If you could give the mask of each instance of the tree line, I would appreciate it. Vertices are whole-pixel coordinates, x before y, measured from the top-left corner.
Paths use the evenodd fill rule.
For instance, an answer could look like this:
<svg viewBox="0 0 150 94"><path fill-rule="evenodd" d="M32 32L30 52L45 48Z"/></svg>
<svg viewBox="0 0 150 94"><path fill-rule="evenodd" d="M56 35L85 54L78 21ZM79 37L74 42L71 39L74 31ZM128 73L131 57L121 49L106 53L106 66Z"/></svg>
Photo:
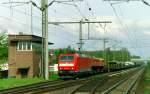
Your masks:
<svg viewBox="0 0 150 94"><path fill-rule="evenodd" d="M7 32L1 32L0 35L0 64L5 63L7 62L8 56L8 37L6 33Z"/></svg>
<svg viewBox="0 0 150 94"><path fill-rule="evenodd" d="M123 62L132 60L130 59L133 58L140 58L140 56L132 55L134 56L132 56L127 48L123 48L118 50L112 50L109 48L104 49L106 50L92 51L84 51L80 52L76 50L73 48L70 47L72 46L69 46L66 48L55 49L53 52L53 58L50 57L52 56L48 57L53 60L49 60L53 63L57 63L58 62L58 58L59 54L64 53L77 53L81 54L81 53L87 56L91 57L102 58L106 61L121 61ZM0 64L5 63L7 62L8 58L8 37L6 33L7 32L1 32L0 35ZM49 51L51 51L50 49Z"/></svg>
<svg viewBox="0 0 150 94"><path fill-rule="evenodd" d="M53 53L54 58L53 59L51 63L55 63L54 64L58 62L58 58L59 54L66 53L77 53L81 54L81 53L85 55L86 56L90 57L101 58L105 60L106 62L109 61L117 61L122 62L129 61L133 58L142 58L139 56L134 55L132 56L127 48L123 48L118 50L112 50L109 48L104 49L106 50L92 51L84 51L80 52L72 48L70 47L72 46L69 46L66 48L55 49Z"/></svg>
<svg viewBox="0 0 150 94"><path fill-rule="evenodd" d="M106 61L120 61L121 62L130 61L132 57L130 53L127 48L123 48L119 50L111 50L110 48L106 48L108 49L98 51L84 52L87 54L91 56L93 56L97 58L102 58Z"/></svg>

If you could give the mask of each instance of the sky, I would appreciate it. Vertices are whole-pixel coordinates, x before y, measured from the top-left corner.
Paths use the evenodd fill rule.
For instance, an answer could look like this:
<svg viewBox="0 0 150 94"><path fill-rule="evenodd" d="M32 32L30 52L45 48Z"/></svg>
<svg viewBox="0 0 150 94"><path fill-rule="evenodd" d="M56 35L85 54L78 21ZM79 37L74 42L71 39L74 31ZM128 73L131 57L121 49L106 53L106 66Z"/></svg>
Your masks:
<svg viewBox="0 0 150 94"><path fill-rule="evenodd" d="M145 5L142 1L131 1L127 2L121 1L123 2L96 0L56 0L61 2L61 3L54 2L48 9L48 17L49 22L53 22L66 21L68 22L73 21L78 21L87 19L90 21L110 21L113 23L89 24L89 36L96 39L101 39L106 38L109 40L105 47L109 47L112 49L116 48L117 49L124 47L128 48L132 55L138 55L144 57L150 57L150 53L148 53L150 50L150 6ZM6 31L10 34L17 34L22 31L25 34L32 34L36 35L41 36L41 11L35 7L30 4L19 3L7 3L10 2L27 2L30 0L0 0L0 32ZM49 41L54 43L54 45L50 46L51 49L56 48L63 48L69 46L69 45L77 50L78 46L77 44L79 41L79 24L61 24L57 25L49 24ZM83 50L103 50L103 40L84 40ZM88 39L88 25L83 23L83 39ZM40 8L40 0L33 0L37 4ZM31 20L33 27L31 29ZM62 2L63 1L72 1L70 2ZM148 0L146 1L150 4L150 1ZM32 6L32 11L30 10ZM51 2L52 0L47 1ZM31 16L32 13L32 18Z"/></svg>

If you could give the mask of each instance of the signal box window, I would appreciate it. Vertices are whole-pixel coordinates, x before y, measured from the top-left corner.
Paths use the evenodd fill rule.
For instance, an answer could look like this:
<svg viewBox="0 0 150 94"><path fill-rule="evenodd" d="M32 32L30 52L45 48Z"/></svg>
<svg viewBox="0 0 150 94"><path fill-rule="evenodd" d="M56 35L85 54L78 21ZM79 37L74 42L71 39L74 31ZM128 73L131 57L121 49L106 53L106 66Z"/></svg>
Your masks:
<svg viewBox="0 0 150 94"><path fill-rule="evenodd" d="M20 51L32 51L32 42L26 41L22 41L24 42L18 42L17 46L17 50Z"/></svg>
<svg viewBox="0 0 150 94"><path fill-rule="evenodd" d="M60 60L63 61L73 61L74 57L72 56L61 56Z"/></svg>
<svg viewBox="0 0 150 94"><path fill-rule="evenodd" d="M18 45L17 50L22 50L22 42L18 42Z"/></svg>
<svg viewBox="0 0 150 94"><path fill-rule="evenodd" d="M23 42L23 50L26 50L26 42Z"/></svg>
<svg viewBox="0 0 150 94"><path fill-rule="evenodd" d="M31 50L31 45L32 47L31 43L32 42L27 42L27 50Z"/></svg>

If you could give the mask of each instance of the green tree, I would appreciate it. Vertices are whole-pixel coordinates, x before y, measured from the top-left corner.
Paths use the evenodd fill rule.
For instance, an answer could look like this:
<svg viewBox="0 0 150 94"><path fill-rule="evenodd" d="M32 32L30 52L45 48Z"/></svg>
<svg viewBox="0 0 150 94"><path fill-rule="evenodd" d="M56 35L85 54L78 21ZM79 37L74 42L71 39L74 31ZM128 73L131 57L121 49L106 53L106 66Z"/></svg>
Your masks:
<svg viewBox="0 0 150 94"><path fill-rule="evenodd" d="M112 60L117 61L128 61L132 58L131 57L130 53L127 48L123 48L119 50L115 50L114 52L114 50L110 50L110 48L106 48L105 51L105 53L103 50L97 51L85 51L84 54L88 54L87 55L92 57L93 56L98 58L102 58L106 60L107 61L114 61Z"/></svg>
<svg viewBox="0 0 150 94"><path fill-rule="evenodd" d="M67 54L72 53L76 53L77 51L72 48L71 47L71 46L66 47L68 48L62 48L54 50L54 57L55 57L52 61L52 63L56 64L58 62L58 58L60 54L65 54L69 53Z"/></svg>
<svg viewBox="0 0 150 94"><path fill-rule="evenodd" d="M134 55L130 58L135 59L140 59L142 57Z"/></svg>
<svg viewBox="0 0 150 94"><path fill-rule="evenodd" d="M6 32L1 32L0 35L0 63L4 63L7 62L8 54L8 38Z"/></svg>

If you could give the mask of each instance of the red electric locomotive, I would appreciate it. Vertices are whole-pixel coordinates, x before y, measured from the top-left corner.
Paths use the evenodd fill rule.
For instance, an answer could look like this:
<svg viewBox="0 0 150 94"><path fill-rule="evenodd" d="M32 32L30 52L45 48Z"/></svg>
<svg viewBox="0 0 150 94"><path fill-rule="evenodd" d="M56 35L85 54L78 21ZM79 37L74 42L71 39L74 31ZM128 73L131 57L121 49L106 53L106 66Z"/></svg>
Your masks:
<svg viewBox="0 0 150 94"><path fill-rule="evenodd" d="M73 78L81 76L89 75L100 72L104 69L104 64L105 66L104 60L100 59L98 59L87 57L80 56L79 54L75 53L73 54L60 54L59 57L58 64L58 68L59 76L62 78L70 78L74 77Z"/></svg>

